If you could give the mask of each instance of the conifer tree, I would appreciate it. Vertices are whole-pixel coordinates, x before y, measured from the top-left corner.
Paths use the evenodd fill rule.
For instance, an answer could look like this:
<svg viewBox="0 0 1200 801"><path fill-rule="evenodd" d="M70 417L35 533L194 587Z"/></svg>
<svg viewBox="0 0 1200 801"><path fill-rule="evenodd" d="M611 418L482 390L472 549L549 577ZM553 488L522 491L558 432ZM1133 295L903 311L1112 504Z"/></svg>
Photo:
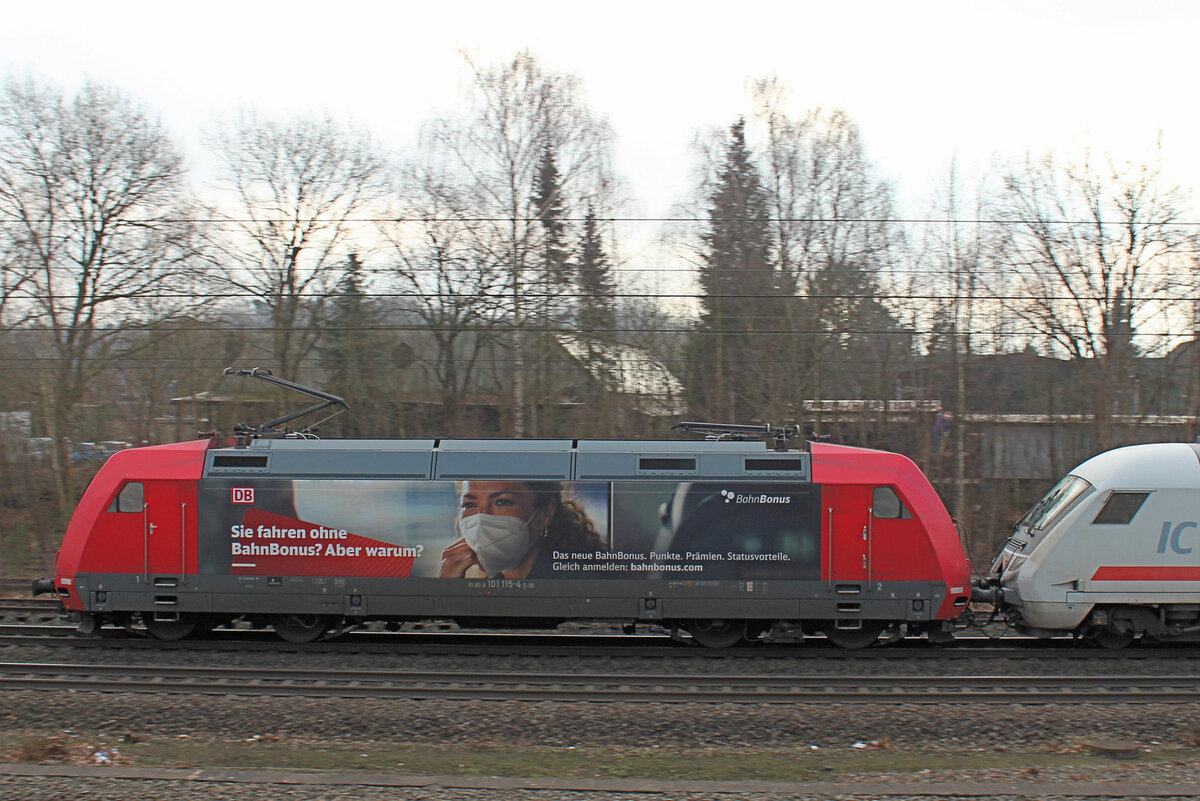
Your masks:
<svg viewBox="0 0 1200 801"><path fill-rule="evenodd" d="M577 280L580 294L576 317L578 329L587 338L599 340L610 340L614 338L616 320L615 303L615 285L593 208L589 205L584 218L577 267Z"/></svg>
<svg viewBox="0 0 1200 801"><path fill-rule="evenodd" d="M383 323L383 312L367 293L362 274L363 266L356 254L351 252L331 300L330 312L322 327L326 345L321 349L331 391L345 397L352 411L331 421L325 430L345 436L386 436L393 433L388 407L388 376L411 362L411 352L407 345L393 343L380 328Z"/></svg>
<svg viewBox="0 0 1200 801"><path fill-rule="evenodd" d="M541 273L539 282L546 288L569 285L570 275L568 268L569 252L566 242L566 229L561 177L556 162L554 147L548 139L543 142L533 189L532 198L535 215L541 225L542 232L541 245Z"/></svg>
<svg viewBox="0 0 1200 801"><path fill-rule="evenodd" d="M740 119L731 126L725 156L708 199L707 224L701 236L701 263L699 268L701 315L687 348L687 387L692 412L715 420L748 421L772 414L768 404L774 401L770 369L773 346L770 335L779 327L781 304L779 278L773 262L768 197L745 139L744 121Z"/></svg>

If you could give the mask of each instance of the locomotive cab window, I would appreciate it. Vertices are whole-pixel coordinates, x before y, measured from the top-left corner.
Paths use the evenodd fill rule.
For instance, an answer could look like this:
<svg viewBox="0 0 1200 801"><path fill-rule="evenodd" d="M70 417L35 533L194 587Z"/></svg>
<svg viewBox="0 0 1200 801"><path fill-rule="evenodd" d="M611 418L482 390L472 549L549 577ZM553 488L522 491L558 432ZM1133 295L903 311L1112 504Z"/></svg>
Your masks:
<svg viewBox="0 0 1200 801"><path fill-rule="evenodd" d="M873 516L878 519L910 519L913 517L892 487L875 487L873 495Z"/></svg>
<svg viewBox="0 0 1200 801"><path fill-rule="evenodd" d="M108 511L126 513L141 513L144 509L144 485L140 482L130 482L125 485L109 507Z"/></svg>
<svg viewBox="0 0 1200 801"><path fill-rule="evenodd" d="M1093 524L1126 524L1130 523L1149 495L1149 492L1113 492L1109 497L1093 521Z"/></svg>
<svg viewBox="0 0 1200 801"><path fill-rule="evenodd" d="M1022 519L1018 525L1026 525L1030 532L1048 530L1065 511L1093 489L1091 484L1083 479L1069 474L1050 490Z"/></svg>

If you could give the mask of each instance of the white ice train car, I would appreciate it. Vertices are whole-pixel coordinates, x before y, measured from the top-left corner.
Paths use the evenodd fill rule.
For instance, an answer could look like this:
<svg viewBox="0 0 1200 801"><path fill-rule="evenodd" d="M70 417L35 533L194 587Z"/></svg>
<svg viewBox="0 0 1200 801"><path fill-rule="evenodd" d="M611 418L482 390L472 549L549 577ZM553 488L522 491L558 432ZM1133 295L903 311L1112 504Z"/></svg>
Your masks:
<svg viewBox="0 0 1200 801"><path fill-rule="evenodd" d="M975 595L976 600L992 600L1021 633L1037 636L1075 635L1108 647L1123 647L1141 635L1162 640L1200 640L1200 444L1162 443L1122 447L1098 455L1078 465L1021 518Z"/></svg>

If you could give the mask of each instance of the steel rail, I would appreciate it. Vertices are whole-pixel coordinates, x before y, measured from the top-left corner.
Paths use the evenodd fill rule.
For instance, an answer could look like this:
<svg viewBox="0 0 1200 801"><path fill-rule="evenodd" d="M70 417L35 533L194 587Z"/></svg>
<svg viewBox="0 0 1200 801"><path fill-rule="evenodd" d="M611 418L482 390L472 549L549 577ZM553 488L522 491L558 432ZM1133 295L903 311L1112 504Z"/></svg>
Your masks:
<svg viewBox="0 0 1200 801"><path fill-rule="evenodd" d="M1153 676L924 676L918 677L830 676L663 675L586 673L466 673L360 670L353 671L58 664L46 663L0 663L0 689L271 696L546 701L630 701L684 703L807 703L818 702L911 704L942 703L1138 703L1194 703L1200 700L1200 675Z"/></svg>
<svg viewBox="0 0 1200 801"><path fill-rule="evenodd" d="M1200 654L1197 643L1167 643L1113 650L1095 648L1066 639L1050 642L1017 637L999 639L963 638L948 646L932 646L920 640L849 651L831 646L819 637L800 642L767 644L723 649L708 649L672 641L660 634L644 635L549 633L544 634L458 631L432 632L353 631L335 639L302 644L287 644L265 629L220 630L214 637L168 641L133 635L118 628L104 629L110 636L101 637L78 635L70 624L51 625L26 623L0 626L0 644L83 648L220 651L225 650L412 654L427 655L581 656L737 660L808 659L855 661L999 659L1048 659L1106 661L1196 659Z"/></svg>
<svg viewBox="0 0 1200 801"><path fill-rule="evenodd" d="M40 599L0 599L0 614L27 613L57 614L59 610L59 602Z"/></svg>

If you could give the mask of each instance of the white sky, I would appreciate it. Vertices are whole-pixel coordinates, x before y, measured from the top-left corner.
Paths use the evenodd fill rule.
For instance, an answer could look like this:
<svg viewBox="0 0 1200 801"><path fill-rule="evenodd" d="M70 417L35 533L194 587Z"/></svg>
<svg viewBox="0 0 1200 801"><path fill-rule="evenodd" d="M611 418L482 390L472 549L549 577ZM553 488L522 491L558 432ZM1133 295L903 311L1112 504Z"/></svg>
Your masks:
<svg viewBox="0 0 1200 801"><path fill-rule="evenodd" d="M795 114L817 106L842 108L861 125L869 156L897 188L904 210L918 215L953 154L968 166L984 164L993 153L1016 155L1028 148L1068 147L1077 134L1122 158L1139 158L1163 130L1170 175L1189 189L1200 190L1200 106L1188 84L1195 71L1200 3L1184 0L963 2L706 2L475 2L310 2L306 0L212 0L202 3L7 0L0 15L0 72L51 82L69 94L86 78L115 86L159 113L198 164L203 162L198 137L215 119L250 105L269 115L322 112L363 125L395 152L414 145L421 123L453 110L464 75L459 49L470 49L486 60L504 59L529 46L549 69L578 75L595 113L608 118L616 133L616 169L629 181L638 216L662 216L687 195L692 183L690 143L700 128L727 125L748 109L747 80L777 72L791 87Z"/></svg>

